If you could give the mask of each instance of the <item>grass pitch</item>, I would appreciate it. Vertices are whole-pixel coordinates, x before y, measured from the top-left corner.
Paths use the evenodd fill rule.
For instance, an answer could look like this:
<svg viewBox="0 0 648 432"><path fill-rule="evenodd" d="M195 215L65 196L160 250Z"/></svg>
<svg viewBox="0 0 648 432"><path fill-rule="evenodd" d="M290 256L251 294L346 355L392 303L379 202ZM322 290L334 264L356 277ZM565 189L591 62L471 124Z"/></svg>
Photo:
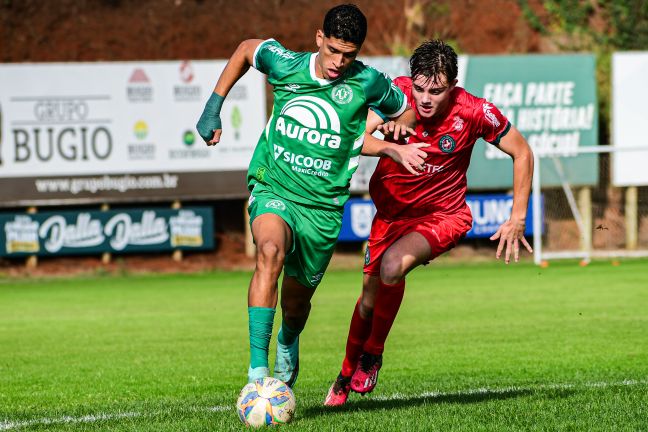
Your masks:
<svg viewBox="0 0 648 432"><path fill-rule="evenodd" d="M648 430L648 260L624 261L618 267L601 261L582 268L574 263L553 263L543 270L530 264L434 264L415 270L408 278L405 299L385 349L384 364L376 390L364 399L352 393L347 407L326 410L321 404L340 367L349 320L361 283L361 271L328 271L314 299L310 320L301 339L301 374L295 390L298 411L293 423L281 429L310 431L499 430ZM0 282L0 430L141 431L205 431L244 430L233 408L239 389L244 385L248 358L246 296L249 272L161 276L137 276L39 280L4 280Z"/></svg>

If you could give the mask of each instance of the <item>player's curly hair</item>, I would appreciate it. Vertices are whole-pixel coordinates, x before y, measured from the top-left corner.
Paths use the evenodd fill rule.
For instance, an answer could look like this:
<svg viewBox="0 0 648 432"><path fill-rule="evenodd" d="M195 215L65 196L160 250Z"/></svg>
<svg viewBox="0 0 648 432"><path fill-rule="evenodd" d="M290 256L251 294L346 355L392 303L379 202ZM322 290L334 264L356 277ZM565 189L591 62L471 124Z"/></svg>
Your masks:
<svg viewBox="0 0 648 432"><path fill-rule="evenodd" d="M458 58L456 53L453 48L441 40L436 40L426 41L416 48L410 59L410 67L412 80L419 75L432 79L434 83L439 83L442 75L446 77L448 84L456 79L458 71Z"/></svg>
<svg viewBox="0 0 648 432"><path fill-rule="evenodd" d="M359 8L353 4L345 4L336 6L329 10L325 16L323 26L323 31L326 37L334 37L341 40L352 43L360 47L363 43L365 39L367 31L367 22L366 18Z"/></svg>

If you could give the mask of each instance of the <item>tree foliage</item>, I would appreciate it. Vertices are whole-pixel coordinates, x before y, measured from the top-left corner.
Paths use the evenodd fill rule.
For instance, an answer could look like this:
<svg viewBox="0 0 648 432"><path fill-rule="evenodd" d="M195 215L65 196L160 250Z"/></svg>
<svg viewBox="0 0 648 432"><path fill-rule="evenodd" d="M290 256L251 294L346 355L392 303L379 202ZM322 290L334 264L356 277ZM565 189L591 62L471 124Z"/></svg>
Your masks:
<svg viewBox="0 0 648 432"><path fill-rule="evenodd" d="M599 93L599 105L601 133L601 139L606 142L609 137L609 129L611 90L611 55L614 51L633 50L644 50L648 48L648 0L616 0L612 1L594 0L583 1L575 0L546 0L541 2L542 10L532 8L527 0L518 0L524 15L530 26L550 40L562 51L588 51L597 55L597 78Z"/></svg>

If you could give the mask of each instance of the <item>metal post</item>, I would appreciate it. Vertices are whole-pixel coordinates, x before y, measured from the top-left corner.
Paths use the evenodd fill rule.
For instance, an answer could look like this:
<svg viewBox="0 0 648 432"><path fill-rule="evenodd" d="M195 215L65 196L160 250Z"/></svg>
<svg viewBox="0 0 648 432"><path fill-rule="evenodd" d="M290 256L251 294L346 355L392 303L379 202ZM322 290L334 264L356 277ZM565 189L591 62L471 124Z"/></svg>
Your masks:
<svg viewBox="0 0 648 432"><path fill-rule="evenodd" d="M542 262L542 214L541 201L540 162L540 157L537 152L533 152L534 162L534 169L532 183L532 195L533 217L533 239L534 259L534 263L539 266Z"/></svg>
<svg viewBox="0 0 648 432"><path fill-rule="evenodd" d="M626 250L636 250L638 245L638 188L634 186L626 188L625 218L626 234Z"/></svg>
<svg viewBox="0 0 648 432"><path fill-rule="evenodd" d="M581 250L587 253L584 262L589 262L592 249L592 210L591 187L584 187L579 190L578 197L578 206L582 221L581 242Z"/></svg>

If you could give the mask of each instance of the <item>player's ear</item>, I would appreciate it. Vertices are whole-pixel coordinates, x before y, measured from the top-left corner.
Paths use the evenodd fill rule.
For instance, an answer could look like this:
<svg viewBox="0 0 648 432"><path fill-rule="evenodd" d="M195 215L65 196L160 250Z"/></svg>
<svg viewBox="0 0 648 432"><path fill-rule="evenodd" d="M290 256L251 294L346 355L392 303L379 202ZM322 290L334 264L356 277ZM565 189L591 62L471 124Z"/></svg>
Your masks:
<svg viewBox="0 0 648 432"><path fill-rule="evenodd" d="M316 33L316 43L318 48L321 48L324 41L324 32L320 29L318 29Z"/></svg>

